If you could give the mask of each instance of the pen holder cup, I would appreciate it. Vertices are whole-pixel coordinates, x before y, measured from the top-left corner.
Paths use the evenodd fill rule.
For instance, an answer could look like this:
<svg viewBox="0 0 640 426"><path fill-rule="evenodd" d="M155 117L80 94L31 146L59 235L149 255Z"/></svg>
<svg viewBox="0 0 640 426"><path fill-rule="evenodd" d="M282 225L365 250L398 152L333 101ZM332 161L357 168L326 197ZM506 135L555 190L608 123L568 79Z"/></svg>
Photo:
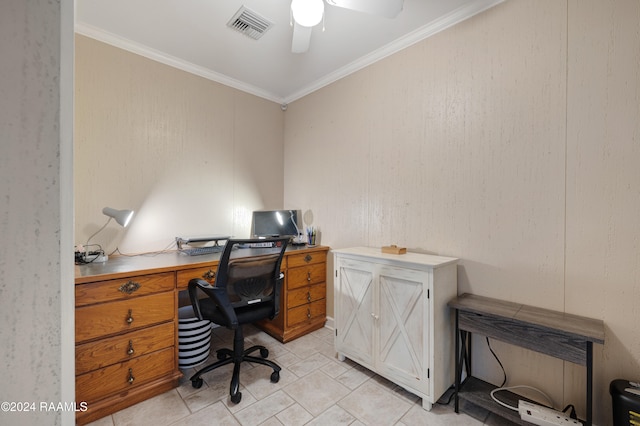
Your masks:
<svg viewBox="0 0 640 426"><path fill-rule="evenodd" d="M319 232L312 232L314 233L309 233L307 236L309 245L315 245L319 244Z"/></svg>

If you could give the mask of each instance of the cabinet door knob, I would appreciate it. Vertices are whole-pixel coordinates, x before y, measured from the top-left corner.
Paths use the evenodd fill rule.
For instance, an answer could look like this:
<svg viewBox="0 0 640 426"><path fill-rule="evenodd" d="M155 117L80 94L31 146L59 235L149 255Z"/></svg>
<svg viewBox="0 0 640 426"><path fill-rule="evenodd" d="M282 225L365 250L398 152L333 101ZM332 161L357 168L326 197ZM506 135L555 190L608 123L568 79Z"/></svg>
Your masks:
<svg viewBox="0 0 640 426"><path fill-rule="evenodd" d="M134 351L132 340L129 340L129 344L127 352L127 355L133 355L135 353L135 349Z"/></svg>
<svg viewBox="0 0 640 426"><path fill-rule="evenodd" d="M210 282L214 280L215 280L216 275L215 271L214 271L210 269L205 273L202 276L202 278Z"/></svg>
<svg viewBox="0 0 640 426"><path fill-rule="evenodd" d="M310 292L307 292L307 301L310 302L311 302L311 296Z"/></svg>
<svg viewBox="0 0 640 426"><path fill-rule="evenodd" d="M132 368L129 368L128 373L128 380L127 380L129 384L133 384L135 377L134 377L132 372Z"/></svg>
<svg viewBox="0 0 640 426"><path fill-rule="evenodd" d="M310 283L311 279L311 273L309 270L307 273L307 281L309 281Z"/></svg>
<svg viewBox="0 0 640 426"><path fill-rule="evenodd" d="M128 311L128 315L126 321L129 324L131 324L134 320L132 316L132 309L129 309Z"/></svg>
<svg viewBox="0 0 640 426"><path fill-rule="evenodd" d="M376 320L380 319L379 318L379 316L373 313L371 313L371 316Z"/></svg>

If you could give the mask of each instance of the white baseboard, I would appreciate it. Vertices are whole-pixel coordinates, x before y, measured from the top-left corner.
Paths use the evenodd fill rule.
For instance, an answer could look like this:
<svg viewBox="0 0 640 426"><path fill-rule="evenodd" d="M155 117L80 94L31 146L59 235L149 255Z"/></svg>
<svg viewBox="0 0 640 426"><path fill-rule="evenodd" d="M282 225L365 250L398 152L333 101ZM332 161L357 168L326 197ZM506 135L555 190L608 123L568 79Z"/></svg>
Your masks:
<svg viewBox="0 0 640 426"><path fill-rule="evenodd" d="M323 327L333 330L335 330L335 322L333 317L327 317L326 319L325 326Z"/></svg>

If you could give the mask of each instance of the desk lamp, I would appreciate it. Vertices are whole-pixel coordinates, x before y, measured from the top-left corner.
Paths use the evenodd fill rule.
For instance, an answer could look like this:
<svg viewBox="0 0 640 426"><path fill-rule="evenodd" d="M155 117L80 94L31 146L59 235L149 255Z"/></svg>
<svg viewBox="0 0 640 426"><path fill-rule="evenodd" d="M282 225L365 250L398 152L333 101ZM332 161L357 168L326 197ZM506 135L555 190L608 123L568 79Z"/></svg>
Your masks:
<svg viewBox="0 0 640 426"><path fill-rule="evenodd" d="M134 214L134 210L118 210L108 207L104 207L102 213L109 217L108 223L112 218L116 220L117 223L124 227L127 227Z"/></svg>
<svg viewBox="0 0 640 426"><path fill-rule="evenodd" d="M102 211L104 215L108 216L109 218L105 224L97 231L88 238L85 246L84 261L85 263L97 261L98 262L105 262L108 258L101 247L99 251L92 251L94 252L87 251L88 249L90 240L94 237L106 227L112 219L115 219L117 223L126 228L134 215L134 210L117 210L106 206Z"/></svg>

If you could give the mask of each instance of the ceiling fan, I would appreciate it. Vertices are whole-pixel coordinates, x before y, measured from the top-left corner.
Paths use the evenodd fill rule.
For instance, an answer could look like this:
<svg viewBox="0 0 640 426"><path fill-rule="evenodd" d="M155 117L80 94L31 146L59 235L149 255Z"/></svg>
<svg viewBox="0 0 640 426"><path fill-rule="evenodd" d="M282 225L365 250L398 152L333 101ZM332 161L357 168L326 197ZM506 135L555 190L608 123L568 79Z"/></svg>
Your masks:
<svg viewBox="0 0 640 426"><path fill-rule="evenodd" d="M313 27L321 22L324 16L324 1L329 5L371 14L390 18L394 18L399 14L403 7L404 0L299 0L292 0L291 7L291 13L293 30L292 49L292 53L303 53L308 50Z"/></svg>

